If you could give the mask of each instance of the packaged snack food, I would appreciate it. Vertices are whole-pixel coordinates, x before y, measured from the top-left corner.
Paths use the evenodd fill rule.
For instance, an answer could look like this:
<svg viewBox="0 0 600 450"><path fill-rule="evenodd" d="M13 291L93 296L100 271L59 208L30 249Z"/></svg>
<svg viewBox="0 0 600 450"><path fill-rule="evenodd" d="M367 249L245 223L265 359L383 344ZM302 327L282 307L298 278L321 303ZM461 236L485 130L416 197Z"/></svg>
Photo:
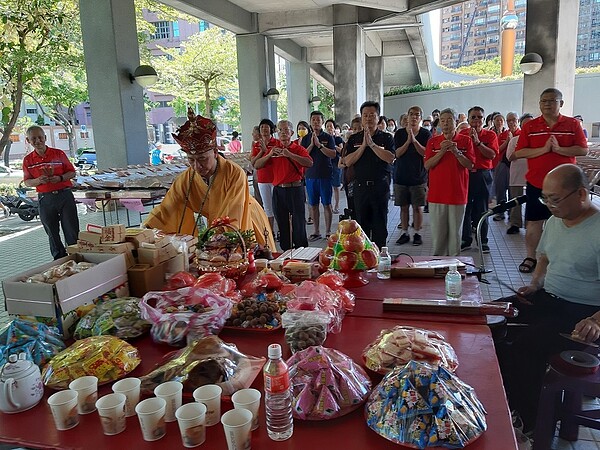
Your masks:
<svg viewBox="0 0 600 450"><path fill-rule="evenodd" d="M231 315L227 320L225 326L248 329L255 329L270 330L280 328L281 324L280 303L275 299L270 299L264 292L251 298L247 298L233 305Z"/></svg>
<svg viewBox="0 0 600 450"><path fill-rule="evenodd" d="M326 313L318 311L286 311L282 316L282 324L285 329L285 339L293 354L310 346L320 346L324 344L326 337L329 317Z"/></svg>
<svg viewBox="0 0 600 450"><path fill-rule="evenodd" d="M168 356L164 362L151 372L141 377L142 382L141 387L143 393L151 394L156 386L167 381L181 381L184 386L184 392L191 394L197 387L209 384L217 384L222 387L224 395L231 395L236 391L250 386L266 361L264 357L260 358L246 355L238 351L235 345L226 343L215 336L208 336L190 343L184 348Z"/></svg>
<svg viewBox="0 0 600 450"><path fill-rule="evenodd" d="M203 337L210 334L217 334L222 328L226 320L231 315L232 302L228 299L204 289L195 287L187 287L172 291L160 292L148 292L140 301L140 306L142 313L142 318L152 323L151 334L155 342L163 342L172 345L182 345L188 340Z"/></svg>
<svg viewBox="0 0 600 450"><path fill-rule="evenodd" d="M435 331L399 325L391 329L382 330L376 340L367 346L363 352L363 356L366 367L378 373L385 374L398 365L403 365L412 360L428 362L435 366L442 365L453 373L458 366L458 360L455 352L451 345L445 341L444 337Z"/></svg>
<svg viewBox="0 0 600 450"><path fill-rule="evenodd" d="M59 280L88 269L96 265L94 263L84 262L77 263L73 259L59 265L51 267L42 273L31 276L22 281L29 283L45 283L54 284Z"/></svg>
<svg viewBox="0 0 600 450"><path fill-rule="evenodd" d="M340 296L342 301L342 305L346 313L353 311L355 306L355 295L350 291L344 287L345 275L333 269L329 269L315 280L318 283L326 285Z"/></svg>
<svg viewBox="0 0 600 450"><path fill-rule="evenodd" d="M291 298L287 303L287 311L320 311L326 313L329 318L329 322L327 331L334 333L338 333L341 331L342 321L345 315L345 310L342 303L341 297L334 291L330 289L327 285L308 280L301 283L294 291Z"/></svg>
<svg viewBox="0 0 600 450"><path fill-rule="evenodd" d="M120 339L112 336L95 336L77 341L72 345L54 357L44 368L42 374L42 379L45 385L54 389L67 389L70 382L82 376L92 375L97 377L99 384L117 380L132 371L141 361L138 351L135 347Z"/></svg>
<svg viewBox="0 0 600 450"><path fill-rule="evenodd" d="M28 359L32 360L35 364L41 366L50 360L51 358L65 349L65 344L60 338L60 333L58 329L54 327L50 327L42 323L19 319L14 319L0 336L0 368L6 363L9 355L16 354L25 353Z"/></svg>
<svg viewBox="0 0 600 450"><path fill-rule="evenodd" d="M81 318L77 325L74 335L74 339L80 339L92 336L105 335L112 335L124 339L136 338L147 332L150 328L150 323L141 318L141 311L139 305L139 299L135 297L123 297L104 301L98 304L87 314Z"/></svg>
<svg viewBox="0 0 600 450"><path fill-rule="evenodd" d="M463 448L479 437L487 428L484 409L472 388L442 367L436 368L424 362L411 361L403 367L398 366L388 373L372 391L365 406L365 413L367 425L376 432L390 441L410 447L422 449L429 447Z"/></svg>
<svg viewBox="0 0 600 450"><path fill-rule="evenodd" d="M346 355L334 349L318 346L314 346L295 353L287 362L289 369L293 395L293 413L294 417L305 420L327 420L345 415L359 407L366 400L371 388L371 381L362 368L356 364Z"/></svg>
<svg viewBox="0 0 600 450"><path fill-rule="evenodd" d="M239 302L241 299L241 293L236 288L236 283L234 280L224 277L221 273L207 273L200 276L195 283L195 287L204 288L220 295L226 297L235 302Z"/></svg>

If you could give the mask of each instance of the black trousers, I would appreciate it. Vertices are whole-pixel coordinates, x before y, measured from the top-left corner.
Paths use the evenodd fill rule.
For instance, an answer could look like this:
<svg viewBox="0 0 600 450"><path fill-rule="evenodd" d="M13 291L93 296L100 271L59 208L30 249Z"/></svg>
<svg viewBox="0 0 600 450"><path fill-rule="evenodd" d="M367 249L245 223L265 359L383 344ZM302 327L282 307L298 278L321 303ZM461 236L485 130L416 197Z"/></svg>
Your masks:
<svg viewBox="0 0 600 450"><path fill-rule="evenodd" d="M308 246L305 217L305 189L303 185L295 187L288 187L286 188L275 186L273 190L273 203L274 215L278 225L280 233L280 245L283 251L293 248L306 247ZM290 231L290 216L292 229Z"/></svg>
<svg viewBox="0 0 600 450"><path fill-rule="evenodd" d="M79 228L79 222L75 200L71 189L64 189L53 193L43 193L39 194L39 207L40 219L48 236L51 254L55 260L67 256L67 253L60 236L60 226L64 235L66 244L71 245L77 243Z"/></svg>
<svg viewBox="0 0 600 450"><path fill-rule="evenodd" d="M483 214L488 210L488 203L492 185L492 175L490 170L480 170L470 173L469 182L468 197L463 224L462 235L462 241L472 244L472 226L476 227ZM482 226L481 235L481 244L488 244L488 225L486 220Z"/></svg>
<svg viewBox="0 0 600 450"><path fill-rule="evenodd" d="M549 358L567 349L576 349L581 350L584 346L561 337L559 333L570 334L579 321L596 313L600 307L577 304L555 296L542 289L527 297L532 305L525 304L515 296L499 299L503 301L510 301L520 310L517 318L508 319L508 323L528 324L524 327L509 327L506 339L496 343L496 349L504 384L511 409L518 410L524 423L524 430L528 431L534 428L541 389Z"/></svg>
<svg viewBox="0 0 600 450"><path fill-rule="evenodd" d="M390 194L390 184L385 180L378 181L371 185L357 180L354 183L354 205L356 218L365 233L380 249L387 244L387 226L388 206Z"/></svg>

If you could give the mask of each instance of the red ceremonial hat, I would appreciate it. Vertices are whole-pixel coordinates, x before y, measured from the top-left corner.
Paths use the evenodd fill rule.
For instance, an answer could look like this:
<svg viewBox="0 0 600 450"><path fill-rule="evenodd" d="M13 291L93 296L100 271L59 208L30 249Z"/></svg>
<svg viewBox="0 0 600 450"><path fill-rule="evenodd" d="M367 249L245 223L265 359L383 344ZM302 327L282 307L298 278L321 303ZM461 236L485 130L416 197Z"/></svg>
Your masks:
<svg viewBox="0 0 600 450"><path fill-rule="evenodd" d="M199 115L195 115L192 109L188 107L188 121L178 129L178 134L172 133L173 138L181 147L184 152L194 155L204 153L217 148L216 140L217 128L213 121Z"/></svg>

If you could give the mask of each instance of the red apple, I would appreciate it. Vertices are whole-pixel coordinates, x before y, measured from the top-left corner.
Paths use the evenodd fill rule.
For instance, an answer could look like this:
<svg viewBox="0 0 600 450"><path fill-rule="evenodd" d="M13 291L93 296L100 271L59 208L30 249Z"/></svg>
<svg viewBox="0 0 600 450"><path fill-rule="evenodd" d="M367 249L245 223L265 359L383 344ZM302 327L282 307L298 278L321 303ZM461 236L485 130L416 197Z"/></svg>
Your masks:
<svg viewBox="0 0 600 450"><path fill-rule="evenodd" d="M340 221L338 225L338 228L342 234L351 234L355 232L359 229L359 223L354 220L345 219L345 220Z"/></svg>
<svg viewBox="0 0 600 450"><path fill-rule="evenodd" d="M338 254L338 261L341 271L348 271L353 270L358 260L358 257L356 253L345 251L343 251Z"/></svg>
<svg viewBox="0 0 600 450"><path fill-rule="evenodd" d="M324 268L328 268L334 255L334 252L332 248L326 248L326 249L322 251L319 255L319 262Z"/></svg>
<svg viewBox="0 0 600 450"><path fill-rule="evenodd" d="M370 269L376 267L378 263L378 259L377 255L374 250L366 249L368 250L363 250L361 254L362 259L368 269Z"/></svg>
<svg viewBox="0 0 600 450"><path fill-rule="evenodd" d="M337 233L334 233L329 236L327 244L329 248L334 248L335 244L338 240L339 236Z"/></svg>
<svg viewBox="0 0 600 450"><path fill-rule="evenodd" d="M361 236L354 234L349 234L351 235L346 235L341 239L341 243L345 251L359 253L364 250L364 242Z"/></svg>

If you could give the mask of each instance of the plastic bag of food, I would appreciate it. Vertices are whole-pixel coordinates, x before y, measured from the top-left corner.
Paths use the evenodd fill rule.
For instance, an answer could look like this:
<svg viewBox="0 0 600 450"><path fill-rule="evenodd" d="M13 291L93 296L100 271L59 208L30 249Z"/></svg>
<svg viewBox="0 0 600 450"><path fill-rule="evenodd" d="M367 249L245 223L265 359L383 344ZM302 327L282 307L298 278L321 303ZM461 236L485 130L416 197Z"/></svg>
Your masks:
<svg viewBox="0 0 600 450"><path fill-rule="evenodd" d="M90 268L97 264L82 261L78 263L72 259L61 264L51 267L42 273L33 275L23 280L28 283L46 283L53 284L62 279Z"/></svg>
<svg viewBox="0 0 600 450"><path fill-rule="evenodd" d="M326 338L329 321L329 316L325 313L321 311L291 311L287 310L282 316L282 324L285 329L285 339L290 348L293 353L300 351L312 346L320 346L324 344Z"/></svg>
<svg viewBox="0 0 600 450"><path fill-rule="evenodd" d="M282 288L283 288L284 284L289 283L289 280L285 277L276 273L268 267L257 274L257 276L251 281L247 283L241 288L241 292L244 297L247 297L264 292L270 292L277 291Z"/></svg>
<svg viewBox="0 0 600 450"><path fill-rule="evenodd" d="M345 310L340 296L326 285L310 281L304 281L296 288L292 297L287 303L287 309L290 311L321 311L325 313L329 316L329 321L328 332L337 333L341 332L342 321L345 315Z"/></svg>
<svg viewBox="0 0 600 450"><path fill-rule="evenodd" d="M195 283L195 287L203 288L228 298L235 302L239 302L241 299L241 293L236 288L236 282L229 278L227 278L221 274L216 272L210 272L212 273L207 273L200 276Z"/></svg>
<svg viewBox="0 0 600 450"><path fill-rule="evenodd" d="M27 359L31 360L37 365L41 366L47 362L58 353L65 349L65 343L61 340L59 330L54 327L50 327L42 323L19 319L14 319L0 336L0 368L6 363L9 355L22 353L23 352L27 355Z"/></svg>
<svg viewBox="0 0 600 450"><path fill-rule="evenodd" d="M260 372L267 358L248 356L238 351L235 345L224 342L216 336L208 336L190 343L184 348L170 355L165 362L149 373L141 377L142 382L141 387L143 393L151 394L156 386L167 381L179 381L183 383L185 392L192 393L197 387L209 384L217 384L222 387L224 395L230 395L240 389L249 387Z"/></svg>
<svg viewBox="0 0 600 450"><path fill-rule="evenodd" d="M398 365L404 365L412 360L427 362L435 366L442 365L453 373L458 366L458 359L452 346L446 342L443 336L435 331L399 325L391 329L382 330L376 340L367 346L363 352L366 367L378 373L385 374Z"/></svg>
<svg viewBox="0 0 600 450"><path fill-rule="evenodd" d="M378 248L366 235L357 221L347 219L339 222L337 231L329 237L326 247L319 256L319 261L322 267L340 270L344 272L368 270L377 266L379 254Z"/></svg>
<svg viewBox="0 0 600 450"><path fill-rule="evenodd" d="M179 289L185 287L193 286L197 282L197 278L189 272L185 271L181 271L172 275L167 282L165 286L165 290L170 290Z"/></svg>
<svg viewBox="0 0 600 450"><path fill-rule="evenodd" d="M141 311L139 305L139 299L135 297L123 297L105 301L96 305L90 312L81 318L77 325L74 335L74 339L83 339L91 336L108 335L112 335L124 339L136 338L147 332L150 328L150 323L141 318Z"/></svg>
<svg viewBox="0 0 600 450"><path fill-rule="evenodd" d="M184 345L187 340L200 338L212 334L218 334L222 328L226 320L231 315L232 302L228 299L205 289L194 287L188 287L172 291L158 292L148 292L140 301L140 306L142 313L142 318L152 323L151 334L155 342L162 342L172 345Z"/></svg>
<svg viewBox="0 0 600 450"><path fill-rule="evenodd" d="M285 308L280 296L275 293L268 295L264 292L253 297L245 299L233 305L231 316L226 320L226 326L242 328L248 328L268 330L274 329L280 327L281 323L281 316L280 311Z"/></svg>
<svg viewBox="0 0 600 450"><path fill-rule="evenodd" d="M463 448L479 437L487 428L485 417L486 412L476 395L474 389L442 367L436 368L424 362L411 361L404 366L398 366L388 373L372 391L365 406L365 413L367 425L376 432L390 441L410 447L422 449L430 447Z"/></svg>
<svg viewBox="0 0 600 450"><path fill-rule="evenodd" d="M345 275L333 269L329 269L315 280L318 283L326 285L339 295L341 298L343 307L346 313L353 311L355 306L355 294L344 287L344 281L346 277Z"/></svg>
<svg viewBox="0 0 600 450"><path fill-rule="evenodd" d="M141 361L137 348L114 336L95 336L77 341L72 345L54 357L44 368L42 374L42 379L45 385L54 389L67 389L70 382L79 377L92 375L97 377L99 384L110 382L123 377L138 366Z"/></svg>
<svg viewBox="0 0 600 450"><path fill-rule="evenodd" d="M318 346L314 346L295 353L287 362L289 370L293 396L293 413L294 417L305 420L327 420L342 416L356 409L366 400L371 388L371 381L363 369L344 354L334 349Z"/></svg>

